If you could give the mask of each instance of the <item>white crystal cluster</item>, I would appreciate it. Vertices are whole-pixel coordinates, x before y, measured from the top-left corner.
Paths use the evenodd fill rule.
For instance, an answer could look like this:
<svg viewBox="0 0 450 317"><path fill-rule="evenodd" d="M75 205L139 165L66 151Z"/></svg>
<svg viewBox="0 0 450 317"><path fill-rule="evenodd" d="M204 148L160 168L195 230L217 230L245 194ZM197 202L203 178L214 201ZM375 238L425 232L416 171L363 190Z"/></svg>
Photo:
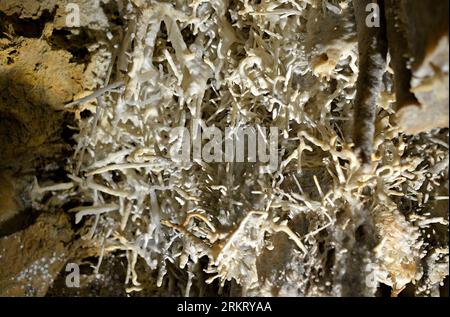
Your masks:
<svg viewBox="0 0 450 317"><path fill-rule="evenodd" d="M87 229L85 237L98 243L100 260L108 254L123 254L129 259L126 284L129 292L143 289L136 263L141 260L158 273L157 285L178 278L169 265L187 272L187 282L175 284L188 296L193 285L200 289L203 283L234 281L240 286L240 295L351 295L351 280L362 281L360 295L374 295L379 282L387 284L397 293L409 283L421 281L427 249L425 229L433 225L448 226L447 220L434 217L433 208L440 185L447 176L448 144L438 140L441 130L417 138L407 137L391 123L393 95L391 70L386 71L386 86L380 100L376 126L375 149L371 171L363 173L352 149L352 104L358 70L356 34L351 1L287 0L189 0L183 1L123 0L118 2L127 22L121 34L112 34L116 42L110 74L97 98L90 117L79 120L76 152L69 165L72 187L66 191L83 202L72 210ZM272 174L260 173L259 163L206 163L201 161L185 162L171 159L169 149L181 137L170 132L173 127L191 127L194 119L221 129L254 126L279 128L279 169ZM448 249L444 248L433 260L448 264ZM365 283L365 275L374 277L376 283ZM435 278L434 288L444 277ZM202 257L207 258L206 265L199 263Z"/></svg>

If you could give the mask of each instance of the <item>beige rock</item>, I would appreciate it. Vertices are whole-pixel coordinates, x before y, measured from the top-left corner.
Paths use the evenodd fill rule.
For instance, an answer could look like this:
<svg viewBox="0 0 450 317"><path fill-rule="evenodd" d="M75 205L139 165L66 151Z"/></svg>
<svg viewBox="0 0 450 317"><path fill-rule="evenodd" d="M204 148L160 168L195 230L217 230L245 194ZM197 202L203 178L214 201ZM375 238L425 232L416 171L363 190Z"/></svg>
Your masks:
<svg viewBox="0 0 450 317"><path fill-rule="evenodd" d="M404 104L397 113L397 122L406 133L414 134L436 128L449 127L449 113L448 109L449 95L449 37L448 33L449 21L448 13L449 7L449 1L433 0L429 1L410 0L402 2L402 13L401 18L405 25L405 32L408 43L409 53L412 59L411 68L412 72L411 89L420 104Z"/></svg>
<svg viewBox="0 0 450 317"><path fill-rule="evenodd" d="M24 230L0 239L0 296L44 296L55 278L62 269L70 254L70 243L73 237L73 232L70 228L68 216L61 213L57 215L53 214L43 214L38 218L36 223Z"/></svg>

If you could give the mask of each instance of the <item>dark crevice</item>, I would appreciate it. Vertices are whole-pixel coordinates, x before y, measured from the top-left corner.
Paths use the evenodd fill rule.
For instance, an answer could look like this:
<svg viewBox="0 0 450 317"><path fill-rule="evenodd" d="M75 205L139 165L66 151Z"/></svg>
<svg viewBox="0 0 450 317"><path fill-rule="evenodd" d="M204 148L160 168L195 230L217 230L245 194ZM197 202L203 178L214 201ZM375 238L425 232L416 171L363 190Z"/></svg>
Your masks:
<svg viewBox="0 0 450 317"><path fill-rule="evenodd" d="M14 233L25 229L34 224L39 214L31 208L28 208L22 211L11 218L0 224L0 238L6 236L10 235Z"/></svg>
<svg viewBox="0 0 450 317"><path fill-rule="evenodd" d="M95 33L89 30L83 29L79 29L78 34L75 34L70 31L66 29L54 29L51 36L48 40L48 42L52 49L59 50L59 49L66 50L72 54L70 62L80 64L87 64L90 60L91 55L87 47L91 44L97 42L97 37Z"/></svg>
<svg viewBox="0 0 450 317"><path fill-rule="evenodd" d="M117 26L123 26L124 24L123 17L120 12L116 1L111 1L107 3L102 3L100 4L103 10L103 11L108 18L109 22Z"/></svg>
<svg viewBox="0 0 450 317"><path fill-rule="evenodd" d="M0 34L6 33L7 35L12 29L14 33L9 35L21 36L29 38L39 38L42 34L46 23L53 21L55 15L56 9L51 12L45 10L40 17L36 19L28 18L21 18L17 15L13 15L9 16L0 11Z"/></svg>
<svg viewBox="0 0 450 317"><path fill-rule="evenodd" d="M195 42L196 38L196 37L193 33L190 26L188 26L181 30L182 37L183 35L183 40L184 40L187 46L188 47Z"/></svg>
<svg viewBox="0 0 450 317"><path fill-rule="evenodd" d="M380 283L377 289L376 294L379 297L390 297L391 295L392 288L386 284Z"/></svg>

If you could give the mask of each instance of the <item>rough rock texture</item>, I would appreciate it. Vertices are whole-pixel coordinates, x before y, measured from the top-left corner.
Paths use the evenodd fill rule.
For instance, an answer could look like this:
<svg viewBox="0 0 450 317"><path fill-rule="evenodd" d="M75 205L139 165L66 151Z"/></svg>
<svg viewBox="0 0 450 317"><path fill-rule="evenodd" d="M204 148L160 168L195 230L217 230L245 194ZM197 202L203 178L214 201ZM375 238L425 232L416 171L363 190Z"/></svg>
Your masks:
<svg viewBox="0 0 450 317"><path fill-rule="evenodd" d="M449 112L448 108L449 98L449 20L448 12L450 2L437 0L427 1L414 0L410 1L404 0L401 4L401 8L398 12L398 20L401 25L402 31L407 40L408 48L407 56L411 59L409 65L412 71L412 77L410 83L410 89L419 101L419 105L405 103L398 105L399 109L397 116L398 124L408 133L417 133L435 128L449 127Z"/></svg>
<svg viewBox="0 0 450 317"><path fill-rule="evenodd" d="M9 175L4 172L3 171L0 175L0 224L14 216L17 212L19 207L18 207L16 199L17 194L14 187L14 184Z"/></svg>
<svg viewBox="0 0 450 317"><path fill-rule="evenodd" d="M54 50L45 40L37 39L25 39L18 43L13 43L3 50L0 72L2 79L2 95L3 103L10 102L16 105L12 111L16 110L18 113L14 114L27 125L29 123L20 112L27 113L32 111L34 107L50 107L56 110L61 110L64 104L71 100L75 94L81 90L81 85L83 70L83 65L78 64L71 62L72 55L68 52L63 50ZM28 102L29 103L21 106L21 102ZM28 121L37 121L33 118L29 118ZM8 106L3 105L2 110Z"/></svg>
<svg viewBox="0 0 450 317"><path fill-rule="evenodd" d="M63 112L64 105L78 95L97 86L105 75L105 68L101 66L110 58L105 52L106 45L98 44L98 38L105 38L105 34L97 31L109 25L105 15L101 18L103 2L80 1L82 28L73 31L65 27L65 6L69 1L6 1L0 1L0 235L1 239L0 258L0 294L11 296L44 296L70 255L78 257L74 262L91 254L83 248L83 241L77 240L73 228L73 222L61 208L61 200L54 196L45 198L44 205L34 199L48 193L37 185L52 184L64 178L63 171L66 157L72 152L70 143L71 129L67 125L73 124L73 115Z"/></svg>
<svg viewBox="0 0 450 317"><path fill-rule="evenodd" d="M82 88L81 84L83 73L83 66L70 61L72 56L68 51L55 50L44 40L36 38L20 38L6 42L0 52L0 170L6 170L2 174L15 178L20 174L27 178L27 183L31 178L27 175L31 171L43 167L50 160L56 161L69 148L61 138L64 130L63 124L66 117L61 110L65 102L70 101ZM15 180L17 193L26 193L26 184L20 181Z"/></svg>
<svg viewBox="0 0 450 317"><path fill-rule="evenodd" d="M0 4L0 13L6 16L21 20L21 23L36 20L50 14L55 16L53 21L55 28L60 29L66 27L66 21L67 13L71 12L71 7L67 4L75 4L79 6L80 18L80 27L88 27L89 29L104 30L109 26L108 18L107 17L102 9L103 6L111 2L110 0L38 0L40 1L32 0L19 1L15 0L3 0Z"/></svg>
<svg viewBox="0 0 450 317"><path fill-rule="evenodd" d="M55 215L49 214L43 214L37 219L36 223L24 230L6 237L0 238L0 268L0 296L44 296L56 277L62 269L67 260L70 258L71 252L70 248L74 233L70 228L69 217L60 213Z"/></svg>
<svg viewBox="0 0 450 317"><path fill-rule="evenodd" d="M8 197L12 192L23 197L19 198L9 197L2 199L0 214L2 222L13 217L19 211L30 207L29 196L30 185L33 181L33 173L44 182L49 174L63 168L64 157L72 150L67 143L72 132L66 125L74 120L63 111L64 104L98 86L106 74L107 69L104 65L109 63L110 54L105 50L106 44L101 45L97 40L107 35L97 31L109 25L105 15L101 16L103 2L97 2L95 7L93 2L79 1L82 28L72 30L65 27L65 7L68 2L54 1L29 1L21 2L4 0L0 4L0 169L2 182L9 185L2 190ZM15 212L11 212L13 204L17 207ZM25 204L20 203L25 199Z"/></svg>

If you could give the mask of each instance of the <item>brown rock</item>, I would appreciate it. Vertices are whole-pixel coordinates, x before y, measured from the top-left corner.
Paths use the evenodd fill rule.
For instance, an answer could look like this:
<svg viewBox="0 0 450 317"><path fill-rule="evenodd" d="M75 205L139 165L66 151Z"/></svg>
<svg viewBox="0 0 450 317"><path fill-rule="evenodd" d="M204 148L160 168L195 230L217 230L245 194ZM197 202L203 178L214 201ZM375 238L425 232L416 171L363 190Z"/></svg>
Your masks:
<svg viewBox="0 0 450 317"><path fill-rule="evenodd" d="M24 230L0 239L0 296L44 296L58 274L62 270L64 265L69 257L71 252L71 243L73 236L73 231L70 229L69 218L66 214L42 214L33 225Z"/></svg>

